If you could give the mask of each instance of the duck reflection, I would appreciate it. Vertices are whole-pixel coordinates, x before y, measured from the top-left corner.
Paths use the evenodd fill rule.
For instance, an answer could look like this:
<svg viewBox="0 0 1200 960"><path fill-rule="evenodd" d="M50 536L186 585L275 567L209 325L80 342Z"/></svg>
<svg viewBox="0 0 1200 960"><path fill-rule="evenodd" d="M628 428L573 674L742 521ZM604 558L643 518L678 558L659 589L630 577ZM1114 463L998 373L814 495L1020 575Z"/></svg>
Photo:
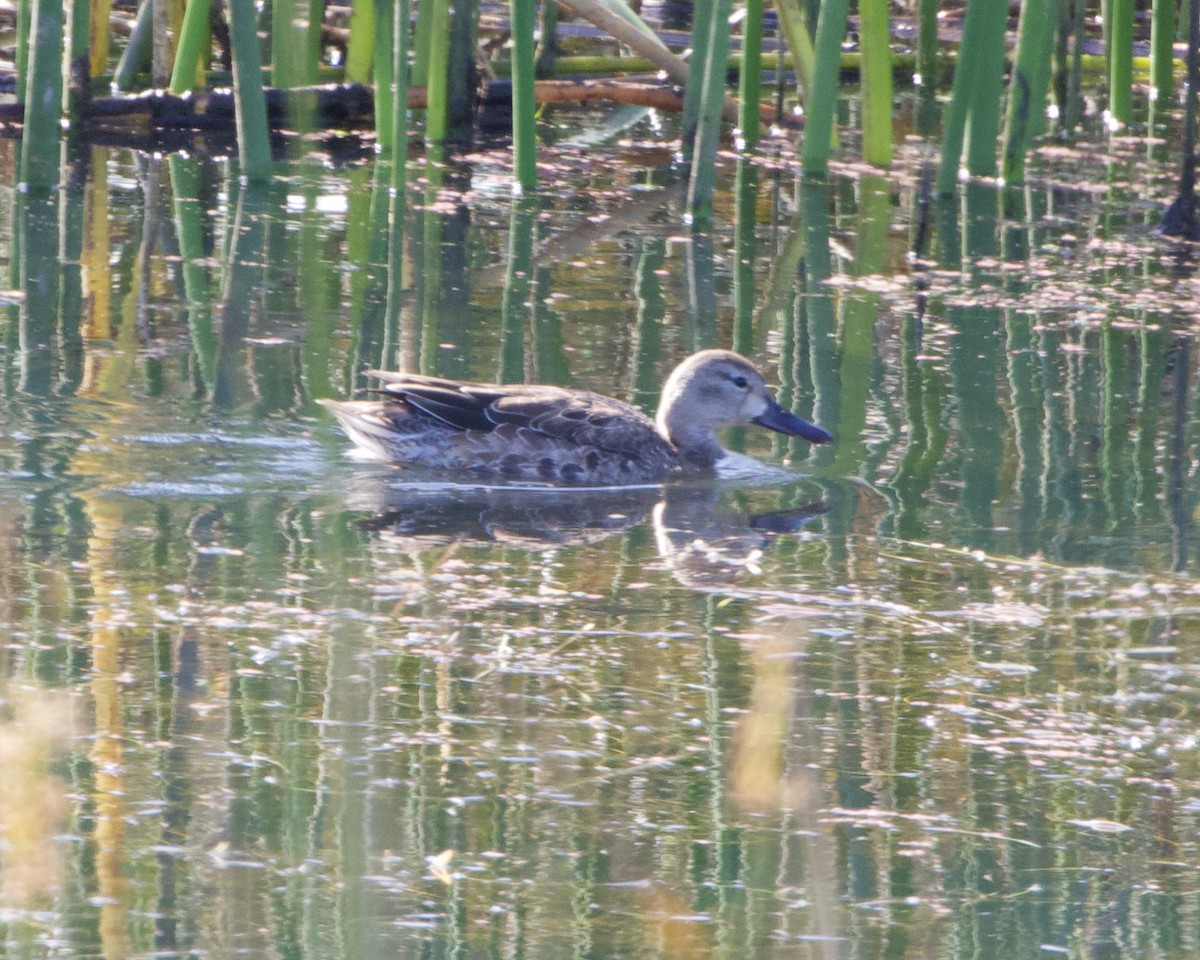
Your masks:
<svg viewBox="0 0 1200 960"><path fill-rule="evenodd" d="M394 545L413 552L446 547L449 543L502 546L541 550L594 544L651 522L658 554L681 582L698 587L726 584L745 571L755 571L759 559L777 536L797 532L828 509L818 498L797 507L758 512L734 502L740 493L712 483L592 489L387 483L353 487L349 506L374 510L374 515L359 522L360 529L379 532Z"/></svg>

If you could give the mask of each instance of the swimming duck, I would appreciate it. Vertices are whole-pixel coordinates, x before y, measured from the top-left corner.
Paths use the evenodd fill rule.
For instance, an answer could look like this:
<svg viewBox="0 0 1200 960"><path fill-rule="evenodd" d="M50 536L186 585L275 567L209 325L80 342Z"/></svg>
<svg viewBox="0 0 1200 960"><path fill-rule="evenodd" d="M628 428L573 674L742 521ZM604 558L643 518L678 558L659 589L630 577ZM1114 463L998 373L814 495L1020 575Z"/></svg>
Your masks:
<svg viewBox="0 0 1200 960"><path fill-rule="evenodd" d="M726 350L704 350L684 360L666 380L655 421L627 403L587 391L544 385L501 385L474 383L403 373L369 371L381 381L382 401L323 401L358 446L377 458L459 474L597 485L657 483L675 476L712 476L718 474L721 461L730 456L717 439L719 430L752 423L817 444L833 439L827 431L786 411L770 394L759 371L745 358Z"/></svg>

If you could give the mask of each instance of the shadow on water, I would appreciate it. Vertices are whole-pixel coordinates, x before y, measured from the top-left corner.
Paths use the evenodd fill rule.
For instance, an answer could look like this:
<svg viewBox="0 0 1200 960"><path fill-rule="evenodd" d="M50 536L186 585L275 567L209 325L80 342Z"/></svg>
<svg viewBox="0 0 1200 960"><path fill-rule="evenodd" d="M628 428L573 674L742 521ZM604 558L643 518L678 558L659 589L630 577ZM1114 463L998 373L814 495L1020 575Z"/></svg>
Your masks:
<svg viewBox="0 0 1200 960"><path fill-rule="evenodd" d="M374 510L374 515L362 521L362 529L381 532L393 542L415 551L492 543L532 550L591 545L651 522L658 555L682 584L700 588L706 584L730 586L740 573L755 569L776 536L796 533L827 510L820 501L755 514L723 501L721 490L713 485L677 485L627 488L571 489L463 486L392 481L375 491L355 483L347 505Z"/></svg>
<svg viewBox="0 0 1200 960"><path fill-rule="evenodd" d="M0 190L0 252L8 261L0 360L0 745L7 759L0 809L41 815L35 829L6 837L0 923L14 952L183 955L612 957L1041 955L1187 956L1200 944L1194 901L1197 683L1195 276L1143 229L1141 159L1119 141L1102 160L1048 151L1039 187L1008 198L977 184L932 210L927 250L913 261L908 236L922 199L915 171L799 179L786 153L742 157L717 196L733 228L695 237L681 230L672 171L631 162L661 135L645 124L621 129L632 145L545 152L562 192L511 203L504 166L486 153L414 157L402 196L387 165L297 157L266 192L246 189L229 163L93 149L85 178L45 197ZM820 449L751 431L730 445L797 474L790 483L554 492L457 486L346 459L346 443L312 399L351 394L378 365L467 378L572 384L654 408L666 372L694 348L730 344L761 361L785 406L830 427L838 442ZM66 701L65 739L36 731L19 686L47 718ZM14 863L48 865L22 888Z"/></svg>

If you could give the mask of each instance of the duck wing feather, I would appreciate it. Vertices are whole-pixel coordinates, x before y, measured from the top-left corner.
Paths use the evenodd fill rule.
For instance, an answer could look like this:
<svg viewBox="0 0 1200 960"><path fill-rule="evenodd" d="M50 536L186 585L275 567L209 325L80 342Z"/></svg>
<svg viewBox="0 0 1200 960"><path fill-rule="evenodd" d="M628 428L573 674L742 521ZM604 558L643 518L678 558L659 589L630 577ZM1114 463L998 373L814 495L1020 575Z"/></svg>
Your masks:
<svg viewBox="0 0 1200 960"><path fill-rule="evenodd" d="M577 446L592 447L635 458L647 455L671 456L671 447L658 433L653 422L639 410L619 400L584 391L545 385L499 385L464 382L420 375L370 371L384 382L378 392L406 402L409 406L459 430L489 432L504 424Z"/></svg>

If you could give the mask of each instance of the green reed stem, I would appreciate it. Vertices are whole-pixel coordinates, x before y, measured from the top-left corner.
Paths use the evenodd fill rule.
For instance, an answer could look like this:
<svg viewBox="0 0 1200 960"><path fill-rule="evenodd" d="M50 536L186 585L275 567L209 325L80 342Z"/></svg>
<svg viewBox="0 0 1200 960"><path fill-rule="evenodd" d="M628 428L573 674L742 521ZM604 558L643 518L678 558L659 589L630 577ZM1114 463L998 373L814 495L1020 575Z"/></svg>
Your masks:
<svg viewBox="0 0 1200 960"><path fill-rule="evenodd" d="M741 66L739 74L739 112L738 123L744 143L751 148L758 143L760 135L760 119L763 0L745 0L745 12Z"/></svg>
<svg viewBox="0 0 1200 960"><path fill-rule="evenodd" d="M401 200L400 216L403 217L403 198L406 187L406 177L408 134L408 65L410 41L410 0L396 0L396 7L392 25L393 32L392 55L393 96L391 101L392 117L391 121L392 137L391 145L393 161L391 172L391 188L393 197Z"/></svg>
<svg viewBox="0 0 1200 960"><path fill-rule="evenodd" d="M731 10L731 0L715 0L709 19L709 33L701 76L702 82L700 107L688 186L687 209L694 226L706 227L711 222L717 151L720 141L725 92L725 82L730 39L729 21Z"/></svg>
<svg viewBox="0 0 1200 960"><path fill-rule="evenodd" d="M826 172L832 141L841 58L841 44L845 35L847 12L847 0L826 0L821 6L815 45L815 69L810 94L806 99L807 117L802 149L802 165L806 173L820 175Z"/></svg>
<svg viewBox="0 0 1200 960"><path fill-rule="evenodd" d="M306 28L296 25L301 13L303 0L272 0L270 41L271 49L271 85L278 88L290 88L301 85L307 43ZM189 0L189 10L196 1Z"/></svg>
<svg viewBox="0 0 1200 960"><path fill-rule="evenodd" d="M15 47L15 61L17 77L16 94L18 100L24 102L29 68L30 45L29 41L32 12L31 8L33 0L17 0L17 13Z"/></svg>
<svg viewBox="0 0 1200 960"><path fill-rule="evenodd" d="M306 15L304 51L301 59L300 76L302 84L309 85L318 83L323 45L321 26L324 16L325 4L324 0L301 0L300 7Z"/></svg>
<svg viewBox="0 0 1200 960"><path fill-rule="evenodd" d="M351 0L350 36L346 53L346 80L369 85L371 79L372 59L375 41L375 11L374 0Z"/></svg>
<svg viewBox="0 0 1200 960"><path fill-rule="evenodd" d="M114 71L112 85L115 90L122 91L130 89L135 76L147 67L149 60L149 46L151 33L153 0L141 0L130 36Z"/></svg>
<svg viewBox="0 0 1200 960"><path fill-rule="evenodd" d="M536 76L541 79L548 79L555 75L558 47L556 35L559 12L558 0L542 0L540 39L535 56L536 62Z"/></svg>
<svg viewBox="0 0 1200 960"><path fill-rule="evenodd" d="M531 298L533 287L533 252L537 223L538 208L536 198L526 196L514 199L510 213L508 253L501 307L501 344L498 375L500 383L518 383L524 380L525 338L526 320L532 316Z"/></svg>
<svg viewBox="0 0 1200 960"><path fill-rule="evenodd" d="M521 194L530 194L537 188L536 149L535 52L534 32L536 23L536 0L510 0L513 69L512 90L514 189Z"/></svg>
<svg viewBox="0 0 1200 960"><path fill-rule="evenodd" d="M33 0L30 22L30 49L27 64L24 127L21 147L19 181L30 186L49 187L57 181L59 170L59 153L62 94L63 6L59 0Z"/></svg>
<svg viewBox="0 0 1200 960"><path fill-rule="evenodd" d="M479 80L477 63L478 45L479 0L455 0L450 21L447 62L448 68L447 116L449 129L471 127L474 123L478 98Z"/></svg>
<svg viewBox="0 0 1200 960"><path fill-rule="evenodd" d="M210 274L203 237L204 209L201 204L199 160L174 153L167 159L174 203L174 216L187 309L188 327L200 377L207 390L211 390L215 379L217 339L213 324Z"/></svg>
<svg viewBox="0 0 1200 960"><path fill-rule="evenodd" d="M888 0L860 0L859 5L862 61L861 76L862 98L862 151L864 161L875 166L887 167L892 161L892 67L890 58Z"/></svg>
<svg viewBox="0 0 1200 960"><path fill-rule="evenodd" d="M997 168L997 143L999 135L1000 105L1003 99L1003 77L1005 53L1004 37L1007 24L1007 9L1003 3L974 3L973 7L982 7L971 50L960 57L960 63L972 64L970 71L963 71L969 80L971 100L969 111L970 119L966 148L968 173L973 176L986 177L995 175Z"/></svg>
<svg viewBox="0 0 1200 960"><path fill-rule="evenodd" d="M449 122L448 108L449 90L448 60L450 25L450 0L424 0L432 6L429 38L426 116L426 142L439 144L445 140Z"/></svg>
<svg viewBox="0 0 1200 960"><path fill-rule="evenodd" d="M1132 92L1133 86L1132 59L1134 4L1133 0L1108 0L1109 17L1106 21L1110 29L1105 33L1109 41L1107 51L1110 66L1109 79L1110 90L1109 111L1113 119L1126 126L1132 119Z"/></svg>
<svg viewBox="0 0 1200 960"><path fill-rule="evenodd" d="M68 0L65 6L67 20L65 28L66 56L64 67L64 81L68 84L62 110L73 125L78 119L80 89L75 85L80 81L87 82L91 75L89 52L90 32L91 0Z"/></svg>
<svg viewBox="0 0 1200 960"><path fill-rule="evenodd" d="M376 140L379 149L385 155L391 154L393 148L394 128L393 98L395 94L394 78L395 62L393 47L395 40L394 20L397 13L393 0L375 0L375 45L373 53L374 69L374 109Z"/></svg>
<svg viewBox="0 0 1200 960"><path fill-rule="evenodd" d="M1032 138L1043 130L1052 42L1057 19L1057 0L1023 0L1019 21L1017 46L1009 89L1002 151L1003 163L1001 174L1007 184L1023 183L1025 160Z"/></svg>
<svg viewBox="0 0 1200 960"><path fill-rule="evenodd" d="M433 0L417 0L417 18L413 43L413 61L411 75L411 83L415 86L425 86L428 81L430 50L432 42L433 8Z"/></svg>
<svg viewBox="0 0 1200 960"><path fill-rule="evenodd" d="M806 93L811 90L813 77L815 70L815 56L812 37L808 29L806 17L797 0L775 0L775 7L780 26L789 52L799 88Z"/></svg>
<svg viewBox="0 0 1200 960"><path fill-rule="evenodd" d="M254 0L228 0L228 8L233 64L233 81L239 158L242 175L251 182L269 179L271 168L270 146L265 101L262 84L262 70L257 31L257 15Z"/></svg>
<svg viewBox="0 0 1200 960"><path fill-rule="evenodd" d="M711 24L717 0L696 0L693 4L692 55L689 61L687 79L685 84L682 123L682 137L684 154L689 160L692 156L702 105L705 66L708 62L708 45L712 37Z"/></svg>
<svg viewBox="0 0 1200 960"><path fill-rule="evenodd" d="M999 124L999 105L1002 91L1004 51L1003 40L1008 8L1002 3L976 2L968 4L965 17L958 66L955 71L951 102L944 127L942 159L937 182L937 194L946 195L954 191L965 141L967 148L967 169L972 176L991 176L996 170L996 142ZM970 64L972 69L962 69L963 64ZM967 142L968 120L970 137Z"/></svg>
<svg viewBox="0 0 1200 960"><path fill-rule="evenodd" d="M189 0L184 15L169 86L169 93L181 95L194 89L202 67L202 58L209 48L211 37L209 26L210 0ZM290 0L277 0L277 4L285 9L290 9ZM273 41L276 32L273 28Z"/></svg>
<svg viewBox="0 0 1200 960"><path fill-rule="evenodd" d="M1169 102L1174 95L1174 64L1172 46L1177 31L1175 0L1154 0L1152 8L1151 31L1151 80L1152 96L1160 102Z"/></svg>

